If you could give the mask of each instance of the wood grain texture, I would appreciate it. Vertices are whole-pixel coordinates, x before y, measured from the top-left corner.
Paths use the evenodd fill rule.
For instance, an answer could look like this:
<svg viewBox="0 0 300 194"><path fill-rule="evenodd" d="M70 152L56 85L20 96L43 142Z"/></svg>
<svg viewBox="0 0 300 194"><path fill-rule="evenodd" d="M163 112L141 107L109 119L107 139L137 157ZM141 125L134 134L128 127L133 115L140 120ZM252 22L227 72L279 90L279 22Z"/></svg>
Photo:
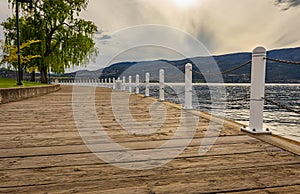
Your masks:
<svg viewBox="0 0 300 194"><path fill-rule="evenodd" d="M194 113L200 115L194 138L182 153L168 163L153 169L143 170L126 170L118 167L118 161L109 165L92 153L83 140L78 131L73 117L72 100L72 87L63 87L60 91L48 95L16 102L0 105L0 193L122 193L245 193L300 193L300 157L292 153L248 135L238 130L238 124L227 121L222 126L215 118L212 123L208 120L209 116L199 113ZM165 103L167 112L165 121L160 129L149 135L141 135L129 133L117 122L112 110L110 89L97 88L96 92L95 107L99 121L111 139L124 147L139 150L150 150L155 148L160 150L162 156L150 161L143 157L138 157L133 160L121 161L132 166L145 162L155 162L169 159L166 154L181 147L182 138L175 139L173 144L169 147L160 147L174 136L180 124L181 110L169 103ZM134 119L140 122L147 122L151 119L149 108L156 100L152 98L145 98L139 95L130 95L130 111ZM96 123L92 119L83 134L91 139L90 145L106 147L108 153L118 153L119 150L102 140L102 136L97 136ZM205 155L199 155L200 144L204 147L212 146ZM135 125L128 125L135 129ZM277 144L282 144L279 140Z"/></svg>

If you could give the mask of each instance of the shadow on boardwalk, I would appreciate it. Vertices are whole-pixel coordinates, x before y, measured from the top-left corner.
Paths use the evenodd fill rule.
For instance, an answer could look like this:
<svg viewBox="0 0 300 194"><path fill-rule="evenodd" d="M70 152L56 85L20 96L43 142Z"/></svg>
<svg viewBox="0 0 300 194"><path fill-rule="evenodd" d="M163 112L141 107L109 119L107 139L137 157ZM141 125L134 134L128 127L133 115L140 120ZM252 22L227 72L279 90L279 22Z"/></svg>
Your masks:
<svg viewBox="0 0 300 194"><path fill-rule="evenodd" d="M200 117L198 128L193 140L183 153L167 164L150 170L125 170L104 162L97 157L87 148L78 132L73 118L72 105L72 87L64 87L59 92L18 102L0 105L0 193L122 193L212 193L216 192L239 193L300 193L300 157L248 136L244 133L225 127L216 125L216 130L221 129L220 137L206 155L202 156L198 155L199 146L207 129L208 121ZM111 97L109 89L97 89L96 98L96 107L98 116L110 137L116 142L129 148L145 150L160 146L174 135L176 129L179 124L180 110L169 105L167 118L161 129L155 133L147 136L129 134L116 122L111 109L110 101ZM132 95L130 100L131 112L134 118L139 121L145 121L149 120L148 107L155 99ZM132 165L138 161L126 161ZM160 153L164 156L164 150Z"/></svg>

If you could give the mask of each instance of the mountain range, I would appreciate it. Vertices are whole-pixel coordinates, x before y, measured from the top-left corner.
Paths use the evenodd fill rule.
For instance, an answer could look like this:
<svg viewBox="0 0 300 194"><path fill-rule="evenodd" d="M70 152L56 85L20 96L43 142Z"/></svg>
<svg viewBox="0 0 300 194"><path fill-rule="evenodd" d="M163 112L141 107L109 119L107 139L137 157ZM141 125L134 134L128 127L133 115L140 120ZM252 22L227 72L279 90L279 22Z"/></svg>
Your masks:
<svg viewBox="0 0 300 194"><path fill-rule="evenodd" d="M125 75L134 75L137 73L141 75L141 80L144 80L144 76L146 72L150 72L151 75L155 75L150 79L154 82L158 81L158 70L161 68L165 69L167 73L174 71L172 80L175 80L180 82L184 80L178 80L180 76L176 77L176 71L184 72L185 64L189 63L193 64L193 82L206 82L206 77L201 74L214 64L217 64L221 72L223 72L236 67L250 60L251 60L252 53L234 53L232 54L221 55L210 57L196 57L179 60L160 60L150 61L128 62L123 62L117 63L103 69L98 70L92 73L99 75L100 75L99 79L106 78L119 77ZM267 61L267 66L266 83L300 83L300 65L293 64L289 64ZM251 64L250 64L224 75L223 75L224 83L249 83L251 80ZM291 48L268 51L266 56L269 58L300 62L300 47L295 48ZM77 72L65 75L69 76L74 76ZM85 71L81 71L80 74L84 75ZM87 71L85 73L91 73Z"/></svg>

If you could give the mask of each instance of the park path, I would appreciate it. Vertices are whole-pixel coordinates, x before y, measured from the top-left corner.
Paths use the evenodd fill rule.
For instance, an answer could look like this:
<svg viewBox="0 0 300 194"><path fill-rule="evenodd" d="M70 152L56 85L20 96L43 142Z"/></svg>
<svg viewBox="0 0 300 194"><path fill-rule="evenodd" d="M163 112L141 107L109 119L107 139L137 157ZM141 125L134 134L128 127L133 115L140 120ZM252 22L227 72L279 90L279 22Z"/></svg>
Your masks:
<svg viewBox="0 0 300 194"><path fill-rule="evenodd" d="M143 170L128 170L106 163L93 154L84 143L78 131L73 117L72 104L72 87L63 87L60 91L43 96L6 104L0 105L0 193L139 193L276 193L300 193L300 157L296 155L261 141L237 130L214 123L215 131L220 130L220 136L210 150L204 155L197 154L199 147L208 128L208 121L203 118L199 119L197 130L193 140L183 152L169 163L153 169ZM111 106L111 89L97 88L96 93L96 111L102 125L113 140L126 147L141 150L147 150L158 147L170 139L179 125L180 110L167 104L167 117L161 129L150 135L143 135L129 134L116 122ZM137 121L146 121L150 119L148 108L156 99L144 98L138 95L130 95L130 109L133 116ZM134 166L143 161L124 161L129 165ZM170 150L161 149L162 156ZM96 141L100 146L110 146ZM92 134L93 130L86 132ZM118 152L116 149L110 152Z"/></svg>

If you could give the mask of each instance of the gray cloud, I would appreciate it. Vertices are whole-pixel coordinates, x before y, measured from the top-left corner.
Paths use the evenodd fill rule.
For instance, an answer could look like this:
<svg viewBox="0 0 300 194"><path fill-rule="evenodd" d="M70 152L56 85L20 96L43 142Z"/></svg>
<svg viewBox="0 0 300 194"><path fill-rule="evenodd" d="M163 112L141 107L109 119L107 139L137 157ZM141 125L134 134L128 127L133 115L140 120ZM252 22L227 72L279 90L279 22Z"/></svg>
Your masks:
<svg viewBox="0 0 300 194"><path fill-rule="evenodd" d="M98 39L101 40L108 40L112 38L111 36L107 35L103 35L103 36Z"/></svg>
<svg viewBox="0 0 300 194"><path fill-rule="evenodd" d="M126 48L126 44L132 40L126 37L120 41L113 36L113 34L123 29L138 25L153 24L164 25L179 29L192 35L204 44L212 54L220 54L234 52L245 51L249 52L258 45L262 45L269 49L300 46L300 34L299 9L293 9L283 12L277 7L280 7L285 10L292 7L300 6L300 0L205 0L201 0L195 5L191 7L179 7L175 5L174 0L90 0L87 11L83 12L81 16L96 23L100 30L95 36L100 52L98 62L105 65L110 53L120 48ZM167 40L168 36L164 36L146 32L138 36L131 38L135 41L142 41L150 38L162 40ZM7 8L7 0L0 0L0 21L4 21L6 17L11 15L12 11ZM149 48L146 53L140 50L136 52L140 58L145 57L145 54L150 53ZM190 47L190 43L185 40L177 40L184 47ZM0 28L0 38L4 36ZM135 54L132 50L129 54ZM152 49L154 53L157 50Z"/></svg>
<svg viewBox="0 0 300 194"><path fill-rule="evenodd" d="M92 20L108 35L125 28L146 24L154 24L165 25L173 27L189 33L199 40L214 54L220 54L239 51L250 51L258 45L263 45L269 49L284 47L292 47L299 46L300 42L300 38L298 32L300 29L300 24L297 19L299 13L297 9L290 10L283 15L281 10L271 2L276 2L283 6L294 6L298 5L300 0L295 1L285 0L242 0L199 0L198 4L192 7L181 8L175 5L173 0L122 0L90 0L90 4L87 12L82 15L86 18Z"/></svg>
<svg viewBox="0 0 300 194"><path fill-rule="evenodd" d="M275 0L275 4L278 5L283 6L282 10L287 10L292 7L295 7L300 6L300 0Z"/></svg>

